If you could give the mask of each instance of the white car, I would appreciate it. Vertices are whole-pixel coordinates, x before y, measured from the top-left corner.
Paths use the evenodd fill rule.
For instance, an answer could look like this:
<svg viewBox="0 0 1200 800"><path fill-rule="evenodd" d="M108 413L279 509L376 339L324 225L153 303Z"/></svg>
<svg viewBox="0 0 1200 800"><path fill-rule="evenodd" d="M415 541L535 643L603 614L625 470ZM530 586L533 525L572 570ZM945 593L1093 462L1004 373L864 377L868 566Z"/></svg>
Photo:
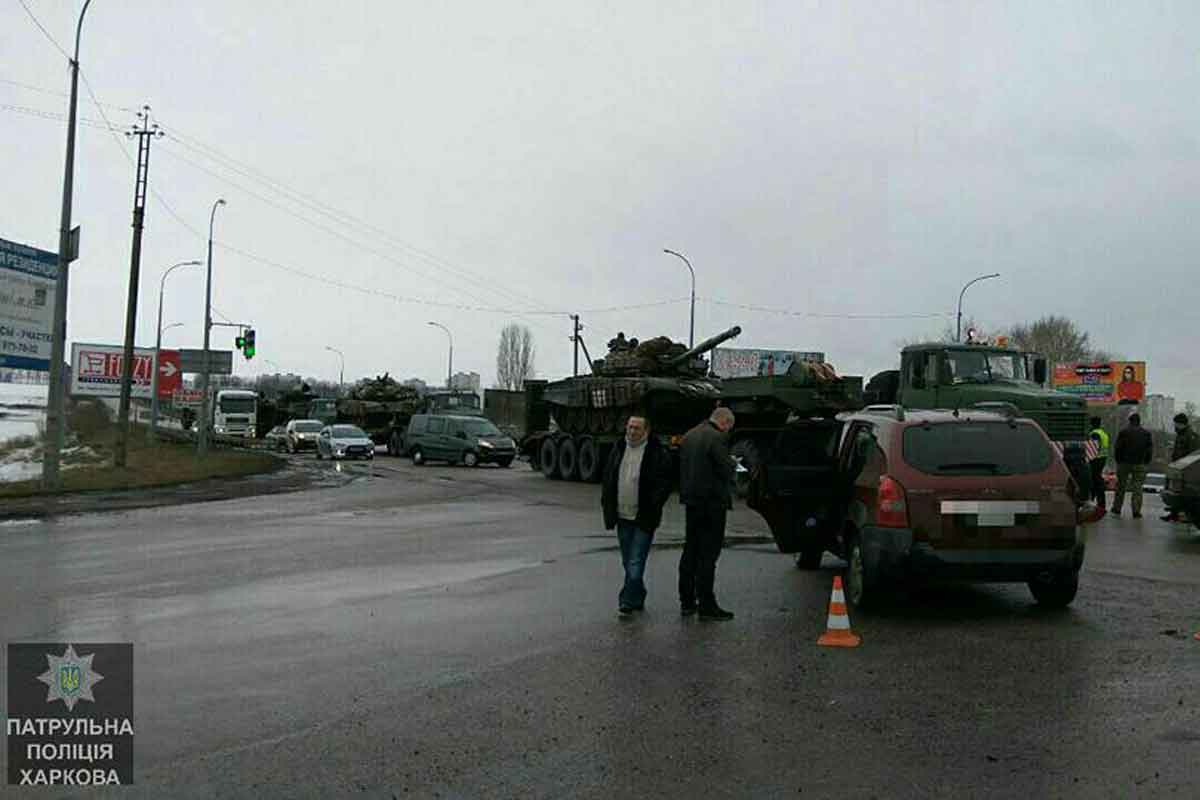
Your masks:
<svg viewBox="0 0 1200 800"><path fill-rule="evenodd" d="M1145 478L1143 485L1143 492L1146 493L1158 494L1165 490L1166 482L1166 478L1165 474L1157 473L1148 473Z"/></svg>
<svg viewBox="0 0 1200 800"><path fill-rule="evenodd" d="M289 453L296 453L301 450L310 448L316 449L319 436L324 427L322 421L311 419L299 419L288 422L286 432L286 445Z"/></svg>
<svg viewBox="0 0 1200 800"><path fill-rule="evenodd" d="M346 459L357 458L374 459L375 443L360 429L354 425L338 424L327 426L321 431L317 441L317 460L327 456L333 459Z"/></svg>

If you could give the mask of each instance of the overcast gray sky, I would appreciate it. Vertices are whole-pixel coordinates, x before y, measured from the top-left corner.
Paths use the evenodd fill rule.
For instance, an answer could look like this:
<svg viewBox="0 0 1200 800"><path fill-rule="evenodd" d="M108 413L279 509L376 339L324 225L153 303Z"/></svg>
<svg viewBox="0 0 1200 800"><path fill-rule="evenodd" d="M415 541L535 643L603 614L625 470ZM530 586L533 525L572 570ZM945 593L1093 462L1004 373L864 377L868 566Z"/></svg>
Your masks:
<svg viewBox="0 0 1200 800"><path fill-rule="evenodd" d="M347 379L384 372L436 382L445 374L446 336L425 323L435 319L455 332L455 366L493 378L498 330L511 320L532 326L542 378L570 374L570 320L547 312L581 312L594 356L615 332L686 338L688 277L683 264L660 251L669 246L688 254L698 274L697 338L740 323L740 345L822 350L843 373L867 373L894 366L897 341L942 331L966 279L995 270L1004 276L968 292L966 312L993 329L1055 312L1077 320L1104 349L1148 362L1149 390L1200 400L1197 354L1200 144L1199 5L1192 3L592 3L225 2L179 3L93 1L85 23L81 62L109 120L124 128L144 102L170 136L154 144L149 184L191 230L154 199L147 212L138 339L151 345L159 274L172 262L203 256L209 209L219 195L230 203L217 215L214 305L224 316L257 326L259 357L238 374L282 369L336 378L337 359L325 346L345 350ZM4 154L0 236L55 251L65 139L67 64L14 0L2 0L0 18L0 150ZM71 340L117 343L122 336L130 240L134 147L87 123L80 128L74 222L82 226L82 256L72 274L68 331ZM200 346L204 270L184 269L171 276L166 298L167 345ZM69 48L80 1L25 0L56 40ZM832 319L805 315L946 315L903 319ZM102 119L84 88L80 116ZM604 310L670 300L644 309Z"/></svg>

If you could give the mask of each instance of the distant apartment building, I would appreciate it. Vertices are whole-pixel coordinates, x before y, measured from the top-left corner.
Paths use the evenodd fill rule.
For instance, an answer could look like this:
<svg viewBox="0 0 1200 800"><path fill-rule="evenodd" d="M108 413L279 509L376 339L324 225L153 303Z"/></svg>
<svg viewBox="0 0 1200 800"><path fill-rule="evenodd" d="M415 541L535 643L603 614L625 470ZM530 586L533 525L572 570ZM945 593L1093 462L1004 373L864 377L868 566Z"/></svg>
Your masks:
<svg viewBox="0 0 1200 800"><path fill-rule="evenodd" d="M455 374L451 377L449 388L453 390L461 390L470 391L481 396L481 378L479 374L474 372L460 372Z"/></svg>
<svg viewBox="0 0 1200 800"><path fill-rule="evenodd" d="M1142 403L1143 424L1150 430L1165 431L1172 430L1175 412L1175 397L1157 394L1149 394Z"/></svg>

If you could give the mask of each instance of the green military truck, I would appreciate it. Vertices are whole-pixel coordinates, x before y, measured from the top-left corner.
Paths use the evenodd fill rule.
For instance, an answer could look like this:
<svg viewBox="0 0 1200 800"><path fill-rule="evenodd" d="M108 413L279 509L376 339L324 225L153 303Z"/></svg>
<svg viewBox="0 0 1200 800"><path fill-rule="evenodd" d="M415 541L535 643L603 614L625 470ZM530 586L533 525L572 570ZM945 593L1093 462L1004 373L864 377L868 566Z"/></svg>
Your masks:
<svg viewBox="0 0 1200 800"><path fill-rule="evenodd" d="M1088 433L1086 401L1045 387L1048 371L1046 359L1034 354L992 344L925 343L906 346L901 353L900 369L881 372L870 379L864 392L866 404L895 404L912 409L956 409L989 404L1006 404L1038 424L1059 449L1079 488L1086 489L1088 478L1084 451Z"/></svg>

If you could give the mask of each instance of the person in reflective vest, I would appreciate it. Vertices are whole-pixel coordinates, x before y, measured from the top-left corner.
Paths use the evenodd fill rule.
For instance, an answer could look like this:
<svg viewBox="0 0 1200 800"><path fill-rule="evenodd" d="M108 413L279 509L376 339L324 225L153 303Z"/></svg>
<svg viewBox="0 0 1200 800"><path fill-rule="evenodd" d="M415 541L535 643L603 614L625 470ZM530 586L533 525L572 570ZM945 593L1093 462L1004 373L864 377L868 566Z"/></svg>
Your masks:
<svg viewBox="0 0 1200 800"><path fill-rule="evenodd" d="M1089 463L1091 481L1090 494L1100 508L1105 509L1107 505L1103 472L1108 460L1110 439L1103 427L1101 417L1093 416L1090 421L1092 428L1089 435L1090 440L1095 444L1096 454Z"/></svg>

